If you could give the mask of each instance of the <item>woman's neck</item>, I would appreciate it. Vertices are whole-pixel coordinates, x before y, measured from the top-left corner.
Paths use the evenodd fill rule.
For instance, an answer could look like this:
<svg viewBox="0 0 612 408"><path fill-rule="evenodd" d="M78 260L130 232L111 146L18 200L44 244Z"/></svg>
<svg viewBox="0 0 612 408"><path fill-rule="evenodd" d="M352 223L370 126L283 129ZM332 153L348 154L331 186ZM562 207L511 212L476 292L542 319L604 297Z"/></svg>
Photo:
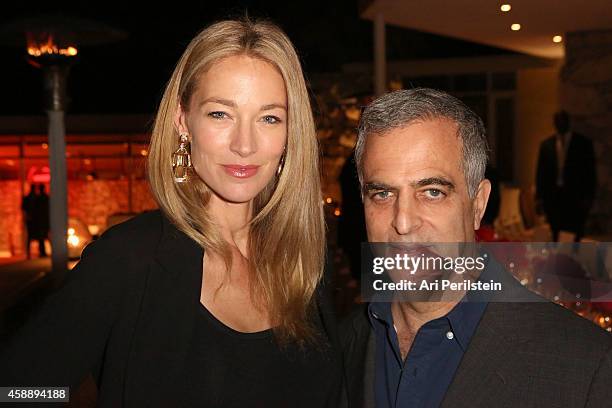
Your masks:
<svg viewBox="0 0 612 408"><path fill-rule="evenodd" d="M248 224L252 217L252 200L244 203L233 203L225 201L213 194L209 203L209 207L210 213L215 219L223 237L229 244L237 247L244 256L246 253L249 232L249 228Z"/></svg>

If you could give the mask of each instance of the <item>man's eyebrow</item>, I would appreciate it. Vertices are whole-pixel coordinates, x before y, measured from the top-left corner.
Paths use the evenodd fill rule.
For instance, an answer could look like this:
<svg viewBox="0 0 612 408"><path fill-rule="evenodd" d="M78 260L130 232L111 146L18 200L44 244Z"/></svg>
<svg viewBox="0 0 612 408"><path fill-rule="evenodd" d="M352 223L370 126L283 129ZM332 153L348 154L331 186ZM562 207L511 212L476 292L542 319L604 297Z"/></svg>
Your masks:
<svg viewBox="0 0 612 408"><path fill-rule="evenodd" d="M432 185L436 185L449 187L449 189L454 190L455 186L453 182L444 177L430 177L421 179L411 183L412 188L418 188L427 186Z"/></svg>
<svg viewBox="0 0 612 408"><path fill-rule="evenodd" d="M363 184L362 190L363 194L373 190L392 190L396 189L394 187L384 183L374 182L368 182Z"/></svg>

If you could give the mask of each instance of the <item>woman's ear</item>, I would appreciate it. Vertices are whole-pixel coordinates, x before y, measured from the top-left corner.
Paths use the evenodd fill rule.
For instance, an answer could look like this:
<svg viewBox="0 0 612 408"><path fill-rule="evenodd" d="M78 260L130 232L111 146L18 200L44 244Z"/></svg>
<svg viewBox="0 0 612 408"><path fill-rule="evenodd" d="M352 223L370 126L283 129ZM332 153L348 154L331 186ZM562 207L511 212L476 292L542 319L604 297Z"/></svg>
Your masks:
<svg viewBox="0 0 612 408"><path fill-rule="evenodd" d="M176 129L179 134L189 133L186 121L186 114L181 104L178 104L177 109L176 113L175 111L174 124Z"/></svg>

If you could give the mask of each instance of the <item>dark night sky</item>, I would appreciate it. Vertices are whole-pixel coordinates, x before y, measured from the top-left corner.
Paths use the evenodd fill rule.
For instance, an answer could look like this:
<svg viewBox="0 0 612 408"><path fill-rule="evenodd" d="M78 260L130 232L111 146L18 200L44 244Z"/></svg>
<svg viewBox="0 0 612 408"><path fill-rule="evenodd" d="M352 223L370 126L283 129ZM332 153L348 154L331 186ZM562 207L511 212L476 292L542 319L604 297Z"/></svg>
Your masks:
<svg viewBox="0 0 612 408"><path fill-rule="evenodd" d="M53 2L40 5L30 2L23 6L3 4L0 24L41 13L55 12L99 21L129 32L129 37L122 42L94 47L80 47L78 60L71 70L69 81L69 93L72 100L69 113L149 113L155 111L164 86L184 48L195 34L210 22L232 16L243 16L247 10L250 16L268 18L280 25L293 41L300 55L307 74L338 71L343 63L372 61L372 23L359 18L356 0L320 0L302 1L252 0L211 2L204 0L199 2L180 1L170 2L164 7L157 5L140 6L126 2L82 2L78 5L69 7ZM0 73L2 96L0 100L0 115L43 114L42 73L27 64L23 49L2 46ZM387 51L389 60L467 56L506 53L502 50L409 30L387 27Z"/></svg>

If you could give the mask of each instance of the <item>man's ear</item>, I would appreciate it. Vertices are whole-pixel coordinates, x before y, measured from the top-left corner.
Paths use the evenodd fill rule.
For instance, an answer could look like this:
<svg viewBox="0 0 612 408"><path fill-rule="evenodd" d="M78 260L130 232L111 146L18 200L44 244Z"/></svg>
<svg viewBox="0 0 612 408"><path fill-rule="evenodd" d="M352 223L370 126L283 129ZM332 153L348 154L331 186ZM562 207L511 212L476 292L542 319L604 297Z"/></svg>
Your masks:
<svg viewBox="0 0 612 408"><path fill-rule="evenodd" d="M176 129L179 134L189 133L186 121L186 114L181 105L180 103L177 107L177 111L175 112L174 123Z"/></svg>
<svg viewBox="0 0 612 408"><path fill-rule="evenodd" d="M490 194L491 190L491 182L487 179L483 179L479 184L476 194L475 198L473 200L473 211L474 217L473 221L474 225L474 230L478 230L480 227L480 223L484 215Z"/></svg>

